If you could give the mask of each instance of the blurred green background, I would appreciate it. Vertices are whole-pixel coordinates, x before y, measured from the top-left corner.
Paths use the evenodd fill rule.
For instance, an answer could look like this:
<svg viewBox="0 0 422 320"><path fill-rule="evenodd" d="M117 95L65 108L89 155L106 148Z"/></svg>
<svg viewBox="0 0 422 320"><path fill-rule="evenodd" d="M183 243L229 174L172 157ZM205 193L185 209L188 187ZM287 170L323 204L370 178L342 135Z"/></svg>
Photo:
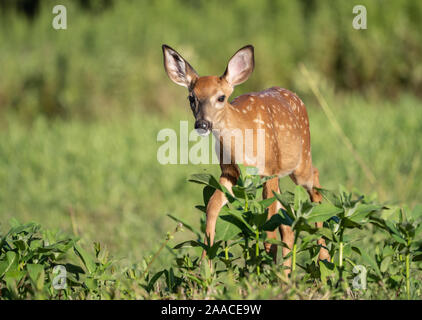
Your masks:
<svg viewBox="0 0 422 320"><path fill-rule="evenodd" d="M306 103L310 117L313 159L320 172L321 185L335 189L339 184L365 193L378 195L381 201L410 206L421 202L422 78L422 2L418 0L364 1L211 1L130 1L116 0L44 1L0 0L0 230L4 231L10 218L15 217L24 222L33 221L79 234L85 242L100 241L110 246L113 255L131 264L154 251L174 224L165 214L170 213L198 226L201 213L193 207L202 201L202 189L187 182L188 175L206 170L218 175L218 166L160 165L155 157L158 148L157 133L164 128L179 129L179 120L189 120L192 127L192 117L186 98L187 92L169 80L163 69L161 46L164 42L179 51L201 75L222 73L230 56L245 44L254 44L256 68L250 79L235 90L234 96L276 85L295 91ZM318 104L299 68L301 62L305 65L323 93L343 129L376 178L376 184L370 183L353 156L343 144ZM352 28L353 5L365 4L368 15L367 31ZM61 3L67 7L67 30L54 30L52 7ZM290 189L293 184L285 179L283 187ZM166 252L160 258L164 263L170 254Z"/></svg>

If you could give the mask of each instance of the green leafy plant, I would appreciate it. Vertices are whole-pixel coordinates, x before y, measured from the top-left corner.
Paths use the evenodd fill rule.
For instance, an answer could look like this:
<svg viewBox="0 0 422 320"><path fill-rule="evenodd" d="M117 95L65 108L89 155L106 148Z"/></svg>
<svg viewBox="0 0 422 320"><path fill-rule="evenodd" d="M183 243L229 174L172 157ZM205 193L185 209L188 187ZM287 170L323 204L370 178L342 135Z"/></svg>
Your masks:
<svg viewBox="0 0 422 320"><path fill-rule="evenodd" d="M263 184L272 177L260 178L252 169L241 167L241 174L231 193L211 175L201 174L191 176L190 181L203 185L203 203L195 207L204 215L209 200L215 189L224 192L228 200L217 219L215 240L212 245L207 245L204 240L205 229L202 216L200 229L177 217L169 215L177 224L173 232L168 233L158 250L139 264L123 267L110 257L108 250L98 243L94 243L92 250L87 250L79 243L79 239L56 231L46 230L36 223L22 224L15 220L11 220L11 227L5 234L0 236L0 299L113 299L230 298L264 298L273 297L294 299L355 298L394 298L417 299L421 297L422 263L422 207L417 205L413 209L392 207L388 209L373 198L368 198L358 193L350 193L341 186L338 192L319 189L324 198L323 203L312 203L305 189L298 186L291 192L276 193L269 199L261 199ZM267 238L266 232L276 230L282 224L290 226L295 232L294 242L290 252L285 258L292 258L291 276L286 278L282 268L265 249L266 242L286 248L284 241ZM154 263L164 248L174 255L174 261L168 267L156 269ZM331 257L330 261L318 261L318 253L322 246L316 242L322 236L325 240L327 249ZM191 239L173 245L175 233L187 230L195 236ZM365 271L365 286L355 287L356 268ZM268 220L268 207L275 201L279 201L283 207ZM315 222L323 222L323 228L315 228ZM206 252L206 260L201 259L202 251Z"/></svg>
<svg viewBox="0 0 422 320"><path fill-rule="evenodd" d="M280 275L281 267L274 264L272 257L265 250L265 242L283 247L287 246L283 241L266 238L266 231L273 231L282 224L290 226L295 233L294 242L290 252L285 258L292 257L291 278L287 283L294 283L296 287L308 283L320 283L320 286L348 297L358 296L360 291L352 292L350 285L356 275L354 268L360 265L370 269L368 274L370 288L365 292L375 292L379 283L390 285L395 281L399 289L393 268L386 262L394 256L394 263L404 268L407 295L409 299L410 275L411 263L421 261L421 242L415 240L421 232L420 223L402 218L399 226L381 217L381 213L386 207L362 195L350 193L341 186L338 193L323 189L319 189L324 198L322 203L312 203L304 187L297 186L293 192L274 193L274 197L264 200L260 199L263 185L271 177L263 178L254 174L253 169L240 167L241 175L230 193L214 176L207 174L197 174L190 177L191 182L204 185L203 194L204 203L195 207L205 214L209 199L215 190L220 190L226 195L228 202L222 209L217 220L214 245L207 245L204 241L204 225L200 231L173 216L171 218L184 226L196 235L196 239L183 241L172 248L176 255L176 265L161 271L153 277L156 282L164 274L168 292L180 290L193 294L199 290L222 292L227 292L227 277L238 283L254 281L263 284L275 284L287 280ZM387 242L382 252L375 256L359 244L366 239L358 234L376 231L379 236L383 232L388 234ZM332 257L330 261L318 261L318 254L321 247L316 240L322 237L326 240L326 248ZM279 201L283 207L268 220L268 207L275 201ZM204 263L200 257L204 249L209 263ZM419 216L419 206L412 212L412 216ZM323 222L323 228L316 228L315 222ZM404 261L399 260L401 253ZM392 273L388 277L386 271Z"/></svg>
<svg viewBox="0 0 422 320"><path fill-rule="evenodd" d="M50 230L43 230L40 225L35 223L21 224L17 220L12 220L10 230L4 235L0 237L0 296L4 299L25 299L31 297L38 299L87 298L102 298L107 297L107 286L110 282L114 282L112 267L113 262L108 258L108 251L102 248L99 243L94 244L95 255L90 254L78 244L78 239ZM62 266L61 271L55 267Z"/></svg>

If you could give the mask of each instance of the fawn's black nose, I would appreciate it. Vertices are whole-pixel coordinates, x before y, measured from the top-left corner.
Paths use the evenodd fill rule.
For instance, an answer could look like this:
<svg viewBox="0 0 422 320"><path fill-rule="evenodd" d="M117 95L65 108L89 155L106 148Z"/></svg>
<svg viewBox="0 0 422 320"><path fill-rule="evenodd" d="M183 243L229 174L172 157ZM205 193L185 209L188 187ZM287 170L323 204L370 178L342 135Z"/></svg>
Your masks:
<svg viewBox="0 0 422 320"><path fill-rule="evenodd" d="M201 119L202 120L197 120L195 123L195 129L197 130L199 134L204 134L208 133L211 128L211 124L209 121Z"/></svg>
<svg viewBox="0 0 422 320"><path fill-rule="evenodd" d="M207 131L210 129L211 125L208 121L204 120L197 120L195 123L195 129L201 129Z"/></svg>

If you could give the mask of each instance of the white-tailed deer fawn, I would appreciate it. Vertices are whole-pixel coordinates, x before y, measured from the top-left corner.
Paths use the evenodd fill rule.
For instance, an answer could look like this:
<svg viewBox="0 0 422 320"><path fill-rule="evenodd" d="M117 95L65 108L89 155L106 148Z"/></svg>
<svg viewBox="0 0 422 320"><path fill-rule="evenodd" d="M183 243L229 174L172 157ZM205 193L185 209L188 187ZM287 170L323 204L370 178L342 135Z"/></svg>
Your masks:
<svg viewBox="0 0 422 320"><path fill-rule="evenodd" d="M279 176L266 182L263 189L263 198L273 197L273 191L280 192L277 178L289 175L294 182L305 187L313 202L319 202L323 199L314 187L320 187L318 171L312 164L308 115L304 104L297 95L283 88L273 87L260 92L247 93L236 98L230 103L228 99L236 86L246 81L254 69L254 48L250 44L237 51L229 61L223 76L199 76L189 63L179 54L167 45L163 45L164 64L166 72L172 81L188 88L190 105L195 118L195 128L202 134L214 133L220 150L220 165L222 172L219 182L229 190L236 183L240 173L237 163L257 167L261 176ZM231 137L225 140L225 136L234 130L246 131L254 128L253 142L254 150L257 150L258 139L256 132L265 130L264 138L265 152L253 157L238 154L234 148ZM223 192L216 190L209 202L206 211L206 236L212 245L214 239L216 221L221 208L228 202ZM281 225L279 229L283 241L292 249L294 234L289 226ZM330 259L323 240L317 241L321 245L319 259ZM279 202L274 202L268 209L268 218L277 213L281 206ZM276 260L277 249L275 245L266 244L266 250L271 252ZM222 161L222 150L230 152L230 162ZM267 234L268 238L276 239L276 230ZM287 258L283 264L289 268L292 262ZM283 247L283 257L291 250ZM259 156L264 157L264 161L258 161ZM317 223L317 227L321 227L323 223Z"/></svg>

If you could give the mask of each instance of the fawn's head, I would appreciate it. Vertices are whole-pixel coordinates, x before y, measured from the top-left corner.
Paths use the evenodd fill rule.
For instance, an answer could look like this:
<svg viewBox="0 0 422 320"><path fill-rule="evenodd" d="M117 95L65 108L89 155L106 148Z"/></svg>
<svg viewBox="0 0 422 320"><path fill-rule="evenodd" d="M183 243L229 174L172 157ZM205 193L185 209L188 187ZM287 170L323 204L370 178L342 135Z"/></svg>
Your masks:
<svg viewBox="0 0 422 320"><path fill-rule="evenodd" d="M191 108L195 118L195 127L200 135L206 135L210 133L214 124L219 122L224 113L224 109L229 105L228 99L234 90L234 86L238 85L244 82L248 79L254 68L254 51L253 46L249 45L242 48L235 53L229 61L226 70L222 76L204 76L200 77L189 63L179 54L173 49L166 45L163 45L164 66L167 73L171 80L177 84L188 88L189 93L188 97Z"/></svg>

